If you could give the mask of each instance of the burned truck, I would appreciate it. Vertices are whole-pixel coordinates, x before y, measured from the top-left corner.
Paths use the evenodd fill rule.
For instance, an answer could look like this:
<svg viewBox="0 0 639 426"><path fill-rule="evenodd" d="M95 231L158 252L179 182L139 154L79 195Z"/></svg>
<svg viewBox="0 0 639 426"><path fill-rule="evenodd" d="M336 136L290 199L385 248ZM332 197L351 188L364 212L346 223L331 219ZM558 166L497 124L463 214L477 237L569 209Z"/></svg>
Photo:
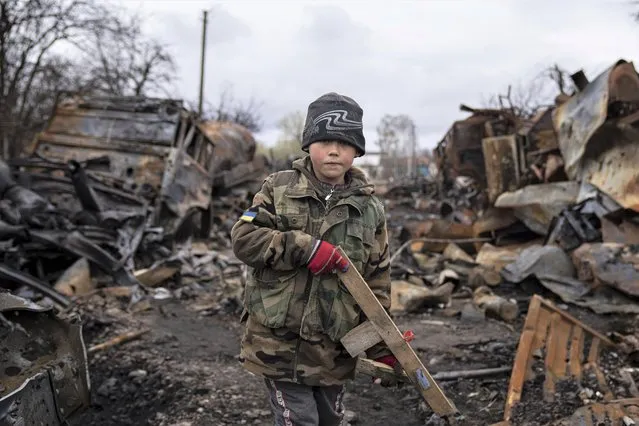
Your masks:
<svg viewBox="0 0 639 426"><path fill-rule="evenodd" d="M206 216L211 214L211 201L215 183L225 185L224 177L240 166L245 169L247 163L252 163L256 145L253 136L243 127L233 123L204 122L184 106L182 100L133 97L99 97L83 96L76 93L60 93L54 111L45 130L37 135L23 158L12 160L11 165L19 168L29 188L39 193L43 191L59 198L72 193L79 201L75 212L91 212L103 215L149 214L148 225L162 227L164 235L177 235L197 229L206 234Z"/></svg>

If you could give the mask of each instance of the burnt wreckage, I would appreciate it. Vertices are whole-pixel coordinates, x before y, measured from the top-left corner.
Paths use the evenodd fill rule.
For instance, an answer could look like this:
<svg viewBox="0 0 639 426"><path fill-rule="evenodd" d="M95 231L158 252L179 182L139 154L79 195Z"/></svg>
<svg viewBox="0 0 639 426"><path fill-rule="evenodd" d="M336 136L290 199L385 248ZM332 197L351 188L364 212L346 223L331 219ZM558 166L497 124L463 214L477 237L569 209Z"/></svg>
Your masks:
<svg viewBox="0 0 639 426"><path fill-rule="evenodd" d="M73 412L88 406L89 388L85 352L77 319L59 318L50 312L52 306L63 312L68 311L83 280L103 285L131 286L132 299L138 299L154 290L145 286L136 272L174 258L180 244L194 237L208 237L228 204L229 194L246 200L266 169L264 159L255 155L256 143L249 131L235 123L202 121L178 100L129 97L87 97L71 93L60 93L46 129L37 135L23 157L0 162L0 242L2 257L0 264L0 287L15 293L0 293L0 355L3 367L0 372L0 424L31 424L31 420L55 418L37 410L55 410L59 424ZM47 403L35 411L29 409L37 399ZM44 295L44 303L40 305L23 298L38 300Z"/></svg>
<svg viewBox="0 0 639 426"><path fill-rule="evenodd" d="M47 128L35 138L25 157L0 163L0 237L6 249L0 275L10 281L17 281L40 291L49 287L35 281L54 282L63 270L79 258L84 258L123 285L138 284L132 273L135 268L144 268L171 255L176 244L193 236L208 236L215 214L214 195L224 194L259 177L264 169L264 163L255 158L255 141L248 130L234 123L203 122L182 106L181 101L143 98L88 98L70 94L62 94ZM63 305L59 295L48 292L51 299Z"/></svg>

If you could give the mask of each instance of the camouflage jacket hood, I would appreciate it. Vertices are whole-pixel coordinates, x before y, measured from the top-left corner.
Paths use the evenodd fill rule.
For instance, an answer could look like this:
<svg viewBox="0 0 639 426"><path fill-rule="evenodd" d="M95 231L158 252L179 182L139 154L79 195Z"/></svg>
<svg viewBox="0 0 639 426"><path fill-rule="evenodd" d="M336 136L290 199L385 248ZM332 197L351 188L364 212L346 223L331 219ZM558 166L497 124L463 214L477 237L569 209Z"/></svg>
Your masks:
<svg viewBox="0 0 639 426"><path fill-rule="evenodd" d="M316 385L339 384L353 376L356 361L347 354L339 340L364 319L359 307L335 274L314 276L305 268L315 240L320 239L341 246L385 307L390 307L390 276L386 224L383 205L374 195L374 187L368 183L363 172L355 167L349 170L345 187L324 185L313 174L310 157L293 162L293 169L270 175L254 198L252 206L232 229L233 249L237 257L252 268L246 287L244 301L247 325L242 344L241 360L248 370L267 378ZM371 349L368 355L374 358L389 353L381 345Z"/></svg>

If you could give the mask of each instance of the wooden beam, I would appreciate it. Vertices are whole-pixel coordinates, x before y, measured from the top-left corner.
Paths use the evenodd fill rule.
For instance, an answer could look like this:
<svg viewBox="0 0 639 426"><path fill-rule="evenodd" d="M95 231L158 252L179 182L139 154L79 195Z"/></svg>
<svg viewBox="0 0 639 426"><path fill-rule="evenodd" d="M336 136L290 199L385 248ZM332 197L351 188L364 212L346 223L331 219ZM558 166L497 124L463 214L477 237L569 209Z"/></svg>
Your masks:
<svg viewBox="0 0 639 426"><path fill-rule="evenodd" d="M381 337L403 368L409 379L413 383L432 410L440 416L446 417L459 413L454 404L448 399L422 363L412 348L405 340L402 334L361 275L351 262L347 272L338 271L337 274L350 293L355 299L368 319L374 326ZM349 259L342 249L338 248L341 255L346 259Z"/></svg>

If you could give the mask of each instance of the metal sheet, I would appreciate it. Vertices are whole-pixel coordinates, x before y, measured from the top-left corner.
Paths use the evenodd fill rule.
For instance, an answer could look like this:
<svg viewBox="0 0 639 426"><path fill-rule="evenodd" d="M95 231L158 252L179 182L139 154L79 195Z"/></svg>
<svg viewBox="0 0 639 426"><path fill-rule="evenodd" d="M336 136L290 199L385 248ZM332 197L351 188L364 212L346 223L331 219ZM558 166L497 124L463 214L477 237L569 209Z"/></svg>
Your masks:
<svg viewBox="0 0 639 426"><path fill-rule="evenodd" d="M113 176L120 182L122 187L136 193L151 193L160 189L165 166L165 157L168 153L168 148L160 154L150 154L135 153L128 150L117 152L105 149L109 147L96 148L88 146L76 145L72 147L60 144L53 144L46 141L41 141L37 153L53 161L65 163L71 160L81 162L107 155L109 159L109 165L105 167L95 166L88 168L95 176Z"/></svg>
<svg viewBox="0 0 639 426"><path fill-rule="evenodd" d="M49 312L21 308L17 310L4 310L3 314L7 322L0 330L0 363L3 367L0 371L0 382L3 386L0 390L0 424L61 424L73 414L90 407L90 385L86 352L82 336L81 320L75 315L64 318ZM0 292L0 300L7 298L6 294Z"/></svg>
<svg viewBox="0 0 639 426"><path fill-rule="evenodd" d="M19 297L12 294L4 292L0 294L0 313L3 312L13 310L26 310L36 312L44 312L52 310L52 308L40 305L30 300Z"/></svg>
<svg viewBox="0 0 639 426"><path fill-rule="evenodd" d="M102 111L60 108L56 113L49 126L48 131L57 134L63 134L98 139L108 144L113 140L129 140L138 143L150 143L171 146L177 125L180 119L179 109L176 108L172 115L145 112L141 113L126 113L111 111Z"/></svg>
<svg viewBox="0 0 639 426"><path fill-rule="evenodd" d="M504 208L512 208L516 217L522 221L531 230L541 235L546 235L549 229L553 218L562 212L565 208L576 203L579 194L580 186L579 182L570 181L566 182L561 182L544 184L530 185L513 192L505 192L499 196L495 202L495 207Z"/></svg>
<svg viewBox="0 0 639 426"><path fill-rule="evenodd" d="M167 164L167 168L163 178L161 193L159 198L158 221L165 224L168 232L174 232L189 215L199 209L205 210L210 203L212 188L212 182L207 171L192 158L185 154L183 150L172 149Z"/></svg>
<svg viewBox="0 0 639 426"><path fill-rule="evenodd" d="M565 163L565 169L568 176L572 179L576 179L580 175L581 161L586 151L586 147L597 130L606 120L609 96L608 92L610 75L613 69L625 61L620 61L602 73L583 90L572 97L553 112L553 124L558 134L559 144Z"/></svg>
<svg viewBox="0 0 639 426"><path fill-rule="evenodd" d="M199 124L199 128L202 133L212 141L214 148L212 155L210 167L214 169L218 172L229 170L236 166L251 162L253 158L257 145L255 140L252 135L247 129L240 125L235 123L229 122L208 121Z"/></svg>
<svg viewBox="0 0 639 426"><path fill-rule="evenodd" d="M617 111L610 106L626 103L635 104L639 101L639 79L632 63L621 60L601 74L582 91L577 94L557 109L553 115L553 122L559 136L559 146L565 162L566 173L571 179L588 181L615 199L623 207L639 211L639 169L635 168L639 161L639 132L630 125L618 124L618 119L609 117Z"/></svg>
<svg viewBox="0 0 639 426"><path fill-rule="evenodd" d="M639 211L639 167L639 132L633 129L628 129L613 139L616 143L606 151L594 158L585 158L583 164L582 179L589 182L611 197L625 208Z"/></svg>
<svg viewBox="0 0 639 426"><path fill-rule="evenodd" d="M149 142L155 144L172 145L176 128L180 120L181 113L184 109L182 101L171 99L158 99L138 97L86 97L75 95L64 95L58 101L56 111L49 124L49 131L53 133L80 136L100 140L107 144L113 139L129 140L138 143Z"/></svg>
<svg viewBox="0 0 639 426"><path fill-rule="evenodd" d="M486 138L482 141L483 152L489 201L492 203L504 192L514 190L519 187L520 176L519 157L517 139L516 135L510 135L506 136L502 136Z"/></svg>
<svg viewBox="0 0 639 426"><path fill-rule="evenodd" d="M99 98L72 96L60 100L46 130L36 136L30 152L51 160L65 163L71 160L82 162L104 156L108 157L108 163L87 165L87 170L95 173L113 176L122 182L122 187L136 193L147 193L159 190L162 180L166 158L182 121L189 116L180 101L122 97L118 98Z"/></svg>
<svg viewBox="0 0 639 426"><path fill-rule="evenodd" d="M0 399L0 425L62 425L64 418L60 418L56 409L55 398L55 391L52 387L49 375L47 371L38 373L24 382L21 387L10 394Z"/></svg>

